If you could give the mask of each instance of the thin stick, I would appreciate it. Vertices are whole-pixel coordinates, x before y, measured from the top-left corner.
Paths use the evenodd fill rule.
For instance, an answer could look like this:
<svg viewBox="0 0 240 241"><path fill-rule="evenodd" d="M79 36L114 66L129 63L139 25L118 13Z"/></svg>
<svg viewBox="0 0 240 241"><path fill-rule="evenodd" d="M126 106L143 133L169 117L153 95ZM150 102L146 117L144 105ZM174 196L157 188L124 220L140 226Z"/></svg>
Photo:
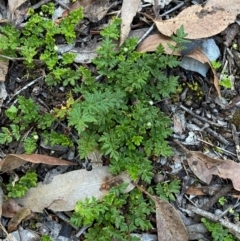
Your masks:
<svg viewBox="0 0 240 241"><path fill-rule="evenodd" d="M9 240L9 241L13 241L13 240L8 233L0 221L0 226L3 231L6 235Z"/></svg>
<svg viewBox="0 0 240 241"><path fill-rule="evenodd" d="M43 78L43 76L41 76L31 82L29 83L21 89L18 91L12 96L11 97L6 103L6 105L8 105L16 95L20 94L20 93L28 88Z"/></svg>
<svg viewBox="0 0 240 241"><path fill-rule="evenodd" d="M180 105L180 108L184 110L188 113L200 120L204 122L206 122L210 124L211 125L219 127L222 127L222 125L216 123L209 120L194 113L190 110L184 106L182 105Z"/></svg>
<svg viewBox="0 0 240 241"><path fill-rule="evenodd" d="M218 140L225 145L229 145L229 142L223 137L218 133L212 130L211 128L207 127L205 129L207 132ZM205 125L204 124L196 118L192 118L192 121L201 127Z"/></svg>
<svg viewBox="0 0 240 241"><path fill-rule="evenodd" d="M191 211L215 222L218 222L223 226L227 228L228 228L229 232L230 232L234 235L239 239L240 237L240 226L234 224L224 219L219 219L218 216L215 215L209 212L203 210L194 206L188 204L187 209Z"/></svg>
<svg viewBox="0 0 240 241"><path fill-rule="evenodd" d="M234 156L237 157L237 155L231 152L219 147L217 147L219 149L224 152ZM212 144L199 138L196 139L206 144L211 146L216 147L215 145Z"/></svg>

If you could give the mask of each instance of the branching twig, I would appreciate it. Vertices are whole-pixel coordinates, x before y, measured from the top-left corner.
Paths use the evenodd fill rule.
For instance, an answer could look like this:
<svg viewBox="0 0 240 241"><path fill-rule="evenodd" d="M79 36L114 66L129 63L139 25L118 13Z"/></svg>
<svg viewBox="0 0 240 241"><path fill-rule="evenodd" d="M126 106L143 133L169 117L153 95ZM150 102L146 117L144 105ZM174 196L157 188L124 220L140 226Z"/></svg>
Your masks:
<svg viewBox="0 0 240 241"><path fill-rule="evenodd" d="M11 97L7 102L6 104L8 105L12 100L12 99L23 91L27 89L27 88L31 86L42 79L44 77L42 76L39 77L26 85L21 89L19 90L12 96Z"/></svg>
<svg viewBox="0 0 240 241"><path fill-rule="evenodd" d="M206 132L207 132L218 140L223 144L227 146L228 145L230 144L227 140L218 133L212 130L211 128L207 127L205 128ZM203 123L196 118L192 118L192 121L201 127L205 126L204 125Z"/></svg>
<svg viewBox="0 0 240 241"><path fill-rule="evenodd" d="M219 217L209 212L203 210L194 206L188 204L187 209L199 215L215 222L218 222L223 226L227 228L228 228L229 232L236 236L239 240L240 238L240 226L234 224L226 220L221 218L219 220Z"/></svg>
<svg viewBox="0 0 240 241"><path fill-rule="evenodd" d="M200 120L204 122L206 122L210 124L211 125L219 127L222 127L222 125L216 123L209 120L194 113L190 110L184 106L182 105L180 105L180 108L184 110L191 115Z"/></svg>

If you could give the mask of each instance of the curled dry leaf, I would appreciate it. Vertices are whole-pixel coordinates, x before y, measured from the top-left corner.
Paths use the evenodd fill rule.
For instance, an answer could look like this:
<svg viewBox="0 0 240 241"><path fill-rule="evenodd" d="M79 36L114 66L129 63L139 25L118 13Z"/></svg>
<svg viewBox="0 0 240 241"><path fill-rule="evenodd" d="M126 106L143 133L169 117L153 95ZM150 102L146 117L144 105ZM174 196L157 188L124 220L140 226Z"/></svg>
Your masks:
<svg viewBox="0 0 240 241"><path fill-rule="evenodd" d="M142 52L152 52L156 50L159 44L162 44L164 48L166 54L170 54L179 55L180 57L181 53L178 51L177 53L176 50L173 54L173 50L169 48L168 43L174 45L176 45L176 43L169 37L163 35L159 33L160 34L154 34L149 36L141 43L139 45L137 49L137 51Z"/></svg>
<svg viewBox="0 0 240 241"><path fill-rule="evenodd" d="M217 75L216 71L212 66L210 61L200 48L196 48L195 50L186 55L187 56L196 60L200 61L202 63L208 63L211 69L213 76L213 82L218 94L219 98L221 98L221 95L219 83L219 79Z"/></svg>
<svg viewBox="0 0 240 241"><path fill-rule="evenodd" d="M18 226L21 222L23 220L30 215L31 215L31 213L30 209L26 208L22 208L19 212L14 215L12 219L8 222L8 232L12 232L16 230L17 230Z"/></svg>
<svg viewBox="0 0 240 241"><path fill-rule="evenodd" d="M187 155L187 159L189 166L195 175L201 180L208 184L211 182L213 174L214 175L216 175L222 178L231 180L233 184L233 186L236 190L240 191L240 164L228 159L224 160L220 159L215 159L208 156L200 152L194 151L190 151L186 148L182 146L179 142L175 142L182 147L186 153Z"/></svg>
<svg viewBox="0 0 240 241"><path fill-rule="evenodd" d="M3 216L7 218L11 218L17 213L24 208L22 207L14 200L10 198L8 199L7 200L3 202L2 209L2 216Z"/></svg>
<svg viewBox="0 0 240 241"><path fill-rule="evenodd" d="M101 200L104 195L107 194L110 188L121 183L129 183L126 192L131 191L134 187L129 176L125 172L119 175L114 177L110 174L108 166L103 167L97 167L91 171L87 171L84 169L70 172L60 175L55 176L50 184L45 185L40 182L36 188L31 188L24 197L20 199L16 199L17 202L22 205L29 208L35 212L42 212L45 207L54 211L68 211L73 210L78 200L83 200L87 197L90 198L94 196L95 197Z"/></svg>
<svg viewBox="0 0 240 241"><path fill-rule="evenodd" d="M67 161L57 158L51 156L36 154L26 155L28 154L8 154L0 163L0 168L1 172L5 172L13 170L23 165L27 162L36 163L42 163L50 165L76 165L76 163L71 162Z"/></svg>
<svg viewBox="0 0 240 241"><path fill-rule="evenodd" d="M228 25L234 22L236 18L240 11L240 0L232 0L230 4L227 0L209 0L203 7L200 5L194 5L183 10L179 15L174 18L168 20L162 21L155 20L156 25L160 32L167 36L171 36L178 29L183 25L184 27L184 31L188 34L187 38L192 39L206 38L217 34L221 32L226 29Z"/></svg>

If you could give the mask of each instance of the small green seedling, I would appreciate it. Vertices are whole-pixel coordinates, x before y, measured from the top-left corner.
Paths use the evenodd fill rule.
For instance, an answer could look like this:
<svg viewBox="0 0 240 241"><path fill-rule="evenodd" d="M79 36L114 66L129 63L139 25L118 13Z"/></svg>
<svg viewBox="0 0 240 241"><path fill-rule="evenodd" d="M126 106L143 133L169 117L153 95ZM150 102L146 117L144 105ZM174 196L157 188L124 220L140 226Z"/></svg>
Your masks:
<svg viewBox="0 0 240 241"><path fill-rule="evenodd" d="M220 68L222 65L220 62L216 61L211 61L212 68L216 70Z"/></svg>
<svg viewBox="0 0 240 241"><path fill-rule="evenodd" d="M48 235L42 235L41 237L41 241L52 241L51 237Z"/></svg>
<svg viewBox="0 0 240 241"><path fill-rule="evenodd" d="M231 89L232 87L232 82L230 78L226 75L224 74L220 82L220 85L227 89Z"/></svg>
<svg viewBox="0 0 240 241"><path fill-rule="evenodd" d="M218 203L222 206L224 206L227 200L226 201L225 197L221 197L220 199L219 197Z"/></svg>
<svg viewBox="0 0 240 241"><path fill-rule="evenodd" d="M8 197L13 198L19 198L25 195L28 190L32 187L35 187L37 184L37 174L33 171L28 171L25 175L21 177L19 181L15 182L16 183L10 182L8 185L7 183Z"/></svg>
<svg viewBox="0 0 240 241"><path fill-rule="evenodd" d="M163 199L167 201L174 201L176 200L174 194L178 194L180 191L181 186L179 185L181 184L180 180L174 180L169 183L165 182L162 185L161 183L157 184L156 189L156 193Z"/></svg>
<svg viewBox="0 0 240 241"><path fill-rule="evenodd" d="M213 241L237 241L237 239L231 234L229 234L228 230L224 228L223 227L220 223L216 223L212 222L205 218L202 218L201 221L205 226L210 233L211 231L211 235L213 239Z"/></svg>

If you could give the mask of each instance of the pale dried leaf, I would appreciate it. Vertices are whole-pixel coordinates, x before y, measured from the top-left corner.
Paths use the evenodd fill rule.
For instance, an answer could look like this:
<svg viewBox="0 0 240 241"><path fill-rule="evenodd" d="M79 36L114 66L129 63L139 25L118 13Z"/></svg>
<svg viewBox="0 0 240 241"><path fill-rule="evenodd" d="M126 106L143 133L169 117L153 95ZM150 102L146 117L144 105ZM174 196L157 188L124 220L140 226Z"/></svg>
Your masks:
<svg viewBox="0 0 240 241"><path fill-rule="evenodd" d="M176 44L176 42L175 42L169 37L163 35L159 33L160 34L154 34L149 36L141 43L139 45L137 49L137 51L142 52L152 52L156 50L160 43L161 44L162 44L164 48L166 54L170 54L179 55L180 57L181 53L178 51L177 53L176 50L173 54L173 50L169 48L168 43L173 45L174 47Z"/></svg>
<svg viewBox="0 0 240 241"><path fill-rule="evenodd" d="M183 24L185 32L188 34L187 38L192 39L206 38L217 34L224 30L227 26L235 21L237 15L240 11L240 0L232 0L230 4L227 0L209 0L203 8L201 5L194 5L183 10L179 15L174 18L168 20L162 21L155 21L156 25L160 32L167 36L170 36L178 30Z"/></svg>
<svg viewBox="0 0 240 241"><path fill-rule="evenodd" d="M3 202L2 209L2 216L3 216L7 218L11 218L17 213L24 208L22 207L12 199L10 198L8 199L7 200Z"/></svg>
<svg viewBox="0 0 240 241"><path fill-rule="evenodd" d="M20 204L31 209L32 211L37 212L42 212L45 207L54 211L66 211L73 210L78 200L83 200L87 197L90 198L93 196L101 200L104 195L107 194L110 187L123 182L129 183L127 190L127 192L131 191L134 187L131 183L130 177L125 173L123 173L115 177L111 175L107 166L102 167L97 167L91 171L87 171L84 169L70 172L60 175L55 176L53 180L50 184L45 185L40 182L36 188L31 188L23 198L15 200Z"/></svg>
<svg viewBox="0 0 240 241"><path fill-rule="evenodd" d="M174 133L181 135L183 132L183 128L184 128L182 124L182 121L180 115L176 114L174 114L173 117L173 127Z"/></svg>
<svg viewBox="0 0 240 241"><path fill-rule="evenodd" d="M9 9L12 14L16 11L16 9L22 5L24 3L28 1L26 0L9 0L8 3Z"/></svg>
<svg viewBox="0 0 240 241"><path fill-rule="evenodd" d="M5 82L6 76L7 75L9 62L8 61L4 61L0 60L0 82Z"/></svg>
<svg viewBox="0 0 240 241"><path fill-rule="evenodd" d="M17 230L18 226L21 222L24 219L30 215L31 213L30 209L26 208L24 208L19 211L19 212L14 215L12 219L8 222L8 232L12 232L16 230Z"/></svg>
<svg viewBox="0 0 240 241"><path fill-rule="evenodd" d="M216 71L212 66L210 61L200 48L198 48L186 55L187 56L196 60L200 61L202 63L208 63L211 69L213 76L213 82L218 94L219 98L221 98L221 94L220 90L219 79L217 75Z"/></svg>
<svg viewBox="0 0 240 241"><path fill-rule="evenodd" d="M92 167L93 168L101 166L103 166L102 155L99 151L96 150L88 154L88 156L87 156L90 161L91 161Z"/></svg>
<svg viewBox="0 0 240 241"><path fill-rule="evenodd" d="M76 56L74 60L75 63L83 63L81 64L91 63L93 59L97 57L97 53L96 50L99 46L99 44L95 44L94 46L88 46L81 48L74 48L68 52L76 54Z"/></svg>
<svg viewBox="0 0 240 241"><path fill-rule="evenodd" d="M140 2L140 0L134 0L130 1L128 0L124 0L122 5L121 14L122 23L121 24L121 33L120 40L120 44L121 46L128 36L130 31L130 26L134 17L136 14L137 13Z"/></svg>
<svg viewBox="0 0 240 241"><path fill-rule="evenodd" d="M36 154L29 154L31 155L23 154L8 154L0 163L0 170L3 172L10 171L23 165L27 162L36 163L42 163L50 165L76 165L76 163L71 162L67 161L57 158L51 156Z"/></svg>

